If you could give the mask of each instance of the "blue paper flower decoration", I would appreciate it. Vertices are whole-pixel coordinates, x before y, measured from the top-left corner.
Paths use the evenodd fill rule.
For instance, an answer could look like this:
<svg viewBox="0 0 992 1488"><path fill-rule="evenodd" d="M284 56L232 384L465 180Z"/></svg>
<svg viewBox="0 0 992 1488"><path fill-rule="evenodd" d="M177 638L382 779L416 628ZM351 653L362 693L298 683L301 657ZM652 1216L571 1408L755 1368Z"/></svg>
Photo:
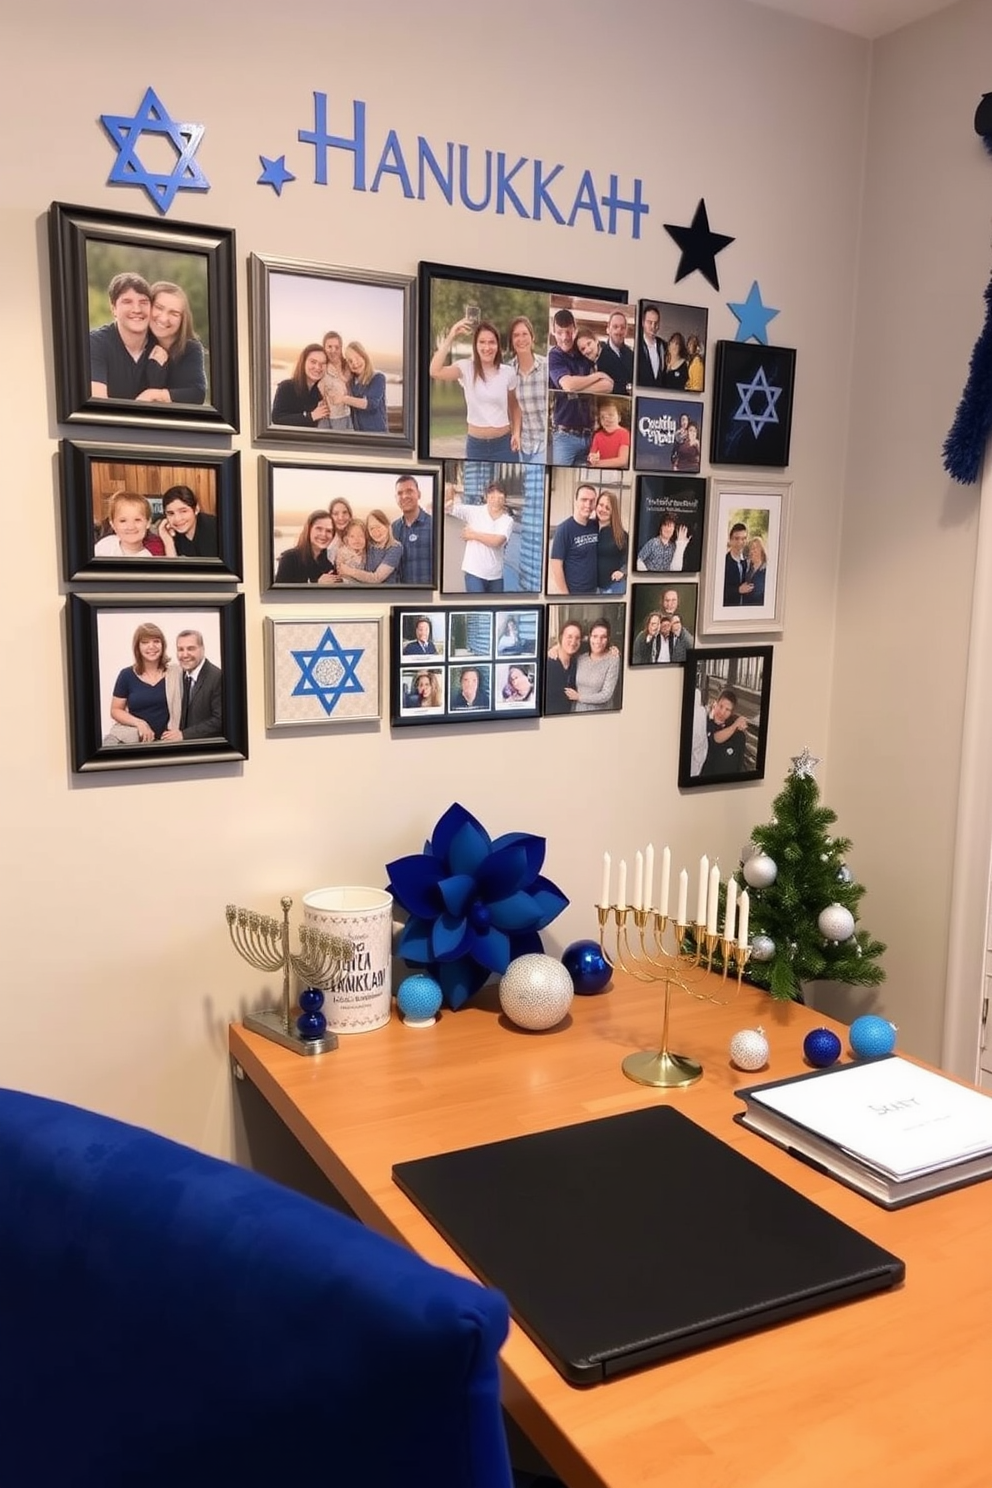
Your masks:
<svg viewBox="0 0 992 1488"><path fill-rule="evenodd" d="M456 1011L493 975L502 975L515 957L544 950L539 932L564 910L569 902L556 885L540 875L546 851L545 839L517 831L492 840L479 821L457 802L442 815L422 853L403 857L387 865L389 891L410 917L400 937L398 952L409 964L427 967L441 986L446 1005Z"/></svg>

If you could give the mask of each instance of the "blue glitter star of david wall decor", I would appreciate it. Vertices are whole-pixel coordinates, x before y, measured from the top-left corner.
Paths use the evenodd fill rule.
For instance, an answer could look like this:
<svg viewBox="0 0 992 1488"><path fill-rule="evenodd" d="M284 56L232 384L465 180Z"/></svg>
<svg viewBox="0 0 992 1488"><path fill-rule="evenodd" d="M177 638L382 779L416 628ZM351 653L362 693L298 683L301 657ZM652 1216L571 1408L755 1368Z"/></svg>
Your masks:
<svg viewBox="0 0 992 1488"><path fill-rule="evenodd" d="M783 468L789 464L795 383L796 353L794 349L740 342L717 341L714 358L714 397L712 414L710 459L715 464L738 464Z"/></svg>
<svg viewBox="0 0 992 1488"><path fill-rule="evenodd" d="M148 87L134 116L103 114L99 120L118 152L107 184L137 186L143 188L160 213L166 214L179 191L208 191L209 182L195 159L196 152L203 138L205 126L196 123L180 122L173 119L153 89ZM146 168L137 153L138 145L144 136L157 136L168 141L175 150L176 160L171 172L157 172Z"/></svg>
<svg viewBox="0 0 992 1488"><path fill-rule="evenodd" d="M334 635L331 626L327 626L317 646L309 650L292 650L291 654L300 671L300 676L292 691L292 696L312 696L317 699L328 716L332 714L340 699L347 694L363 693L365 689L357 676L357 668L365 653L363 649L342 647Z"/></svg>
<svg viewBox="0 0 992 1488"><path fill-rule="evenodd" d="M747 423L757 439L767 424L775 424L779 422L776 406L783 391L782 387L769 384L765 369L762 365L757 371L749 383L737 382L737 389L741 401L734 415L735 421ZM756 408L752 406L755 399L759 400Z"/></svg>

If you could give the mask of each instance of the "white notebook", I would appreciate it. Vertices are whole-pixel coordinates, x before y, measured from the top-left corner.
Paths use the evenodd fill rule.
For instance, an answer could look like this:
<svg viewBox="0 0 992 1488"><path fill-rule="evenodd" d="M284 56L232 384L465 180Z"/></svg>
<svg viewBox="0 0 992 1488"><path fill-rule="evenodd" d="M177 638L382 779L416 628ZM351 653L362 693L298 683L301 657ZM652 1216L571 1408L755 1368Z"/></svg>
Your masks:
<svg viewBox="0 0 992 1488"><path fill-rule="evenodd" d="M862 1162L897 1180L910 1179L992 1151L992 1097L896 1056L842 1066L780 1082L772 1082L738 1092L747 1104L775 1114L849 1152Z"/></svg>

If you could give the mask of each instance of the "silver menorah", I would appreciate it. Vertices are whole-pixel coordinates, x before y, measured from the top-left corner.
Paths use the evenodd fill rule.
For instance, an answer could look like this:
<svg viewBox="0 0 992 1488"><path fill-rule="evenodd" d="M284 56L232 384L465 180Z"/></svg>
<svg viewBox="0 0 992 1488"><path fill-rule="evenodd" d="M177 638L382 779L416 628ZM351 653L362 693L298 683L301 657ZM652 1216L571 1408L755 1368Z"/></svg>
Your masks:
<svg viewBox="0 0 992 1488"><path fill-rule="evenodd" d="M269 973L282 972L282 998L280 1007L246 1015L243 1020L246 1027L300 1053L310 1054L328 1051L338 1047L336 1034L326 1031L319 1037L304 1039L296 1029L290 987L292 974L296 975L303 986L329 990L353 955L354 948L350 940L323 932L304 923L299 929L300 951L292 952L290 940L289 914L293 901L285 895L281 900L282 920L228 903L225 912L232 943L240 956L255 969Z"/></svg>

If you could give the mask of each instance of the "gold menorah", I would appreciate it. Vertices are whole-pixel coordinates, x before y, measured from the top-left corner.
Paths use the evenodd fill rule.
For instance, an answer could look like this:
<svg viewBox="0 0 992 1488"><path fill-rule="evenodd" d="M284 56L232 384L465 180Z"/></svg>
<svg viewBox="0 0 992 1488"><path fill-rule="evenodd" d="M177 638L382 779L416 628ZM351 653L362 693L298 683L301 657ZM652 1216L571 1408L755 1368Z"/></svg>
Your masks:
<svg viewBox="0 0 992 1488"><path fill-rule="evenodd" d="M750 946L708 930L704 923L681 922L655 909L635 909L618 905L598 905L597 909L601 951L606 959L617 964L628 974L641 982L665 982L661 1044L657 1051L639 1051L626 1056L621 1063L625 1076L639 1083L661 1088L679 1088L695 1083L703 1074L702 1064L687 1055L673 1053L668 1046L671 995L673 986L701 1000L722 1004L739 991L744 969L750 954ZM714 971L721 971L721 993L714 992L707 976ZM632 949L628 928L631 922L639 939ZM607 950L607 938L614 940L614 955ZM727 980L736 980L734 991L726 991ZM721 964L714 966L714 959L719 949ZM736 971L736 979L728 973L732 965ZM608 934L611 923L615 932L611 938ZM664 946L668 934L669 948Z"/></svg>
<svg viewBox="0 0 992 1488"><path fill-rule="evenodd" d="M350 940L328 934L304 923L299 930L300 950L293 953L290 943L289 914L293 901L284 895L281 899L282 920L228 903L225 912L232 943L240 956L258 971L283 974L281 1007L245 1015L243 1020L246 1027L297 1052L308 1054L324 1052L338 1047L336 1034L325 1030L319 1037L304 1039L295 1026L290 988L291 976L294 972L303 986L329 990L353 955L354 948Z"/></svg>

